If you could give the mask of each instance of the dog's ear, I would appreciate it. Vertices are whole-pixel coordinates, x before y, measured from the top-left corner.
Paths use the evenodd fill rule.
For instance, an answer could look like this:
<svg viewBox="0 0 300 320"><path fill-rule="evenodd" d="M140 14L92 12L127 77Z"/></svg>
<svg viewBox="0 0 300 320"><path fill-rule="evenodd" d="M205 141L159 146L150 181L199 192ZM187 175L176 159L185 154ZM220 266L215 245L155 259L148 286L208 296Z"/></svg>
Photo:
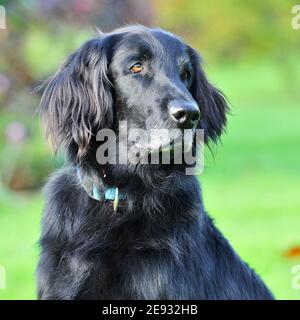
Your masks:
<svg viewBox="0 0 300 320"><path fill-rule="evenodd" d="M77 148L77 156L80 157L86 154L91 137L94 131L104 125L108 124L112 121L113 113L112 108L113 102L111 90L111 84L108 77L108 69L107 40L98 38L88 41L77 51L70 56L67 60L49 80L46 85L42 96L39 110L41 115L42 122L45 128L46 134L51 140L56 151L62 145L67 146L74 144Z"/></svg>
<svg viewBox="0 0 300 320"><path fill-rule="evenodd" d="M213 141L215 142L221 134L223 130L226 125L226 113L229 109L228 105L224 96L219 90L209 83L201 66L200 61L200 57L194 49L188 48L191 60L193 67L193 81L190 87L190 91L193 97L198 104L200 109L201 115L199 123L199 128L204 130L204 134L205 142Z"/></svg>

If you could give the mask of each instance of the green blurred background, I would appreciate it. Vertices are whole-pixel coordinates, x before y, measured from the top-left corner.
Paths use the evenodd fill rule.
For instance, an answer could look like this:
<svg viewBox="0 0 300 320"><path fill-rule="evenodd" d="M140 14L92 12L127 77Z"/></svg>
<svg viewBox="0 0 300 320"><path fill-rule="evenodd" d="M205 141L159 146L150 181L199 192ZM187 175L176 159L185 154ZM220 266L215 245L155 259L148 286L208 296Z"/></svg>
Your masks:
<svg viewBox="0 0 300 320"><path fill-rule="evenodd" d="M95 34L94 25L105 32L127 23L140 23L152 26L159 26L180 35L202 53L208 78L228 96L232 109L226 134L212 152L206 151L204 172L199 178L203 187L205 205L218 226L239 253L261 276L278 299L300 299L300 290L292 289L292 267L300 263L300 195L299 191L300 167L300 30L294 30L291 25L292 15L291 11L296 2L285 0L244 1L230 0L218 1L184 0L160 1L126 0L78 1L40 0L18 1L0 1L6 9L7 29L0 32L0 230L0 271L6 270L6 289L0 289L0 299L35 299L35 267L37 263L39 226L43 204L41 189L49 173L61 165L62 161L54 158L49 144L44 141L38 118L35 113L40 98L33 90L57 68L70 52Z"/></svg>

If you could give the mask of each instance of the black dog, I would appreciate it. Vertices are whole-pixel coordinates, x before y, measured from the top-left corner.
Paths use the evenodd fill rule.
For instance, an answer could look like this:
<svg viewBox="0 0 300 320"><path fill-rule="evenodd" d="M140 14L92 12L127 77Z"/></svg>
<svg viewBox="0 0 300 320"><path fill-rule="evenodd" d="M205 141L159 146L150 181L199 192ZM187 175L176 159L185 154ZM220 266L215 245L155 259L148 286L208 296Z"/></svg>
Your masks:
<svg viewBox="0 0 300 320"><path fill-rule="evenodd" d="M227 106L223 95L208 82L200 66L200 60L196 52L178 38L165 31L138 26L132 26L116 30L89 41L73 54L68 59L48 83L43 94L40 107L43 123L56 149L64 145L69 165L53 176L47 186L46 191L47 202L43 219L40 243L42 249L38 269L38 298L43 299L272 299L272 295L257 275L238 256L213 224L204 209L199 185L195 176L185 174L186 164L100 164L96 159L97 148L102 144L95 137L100 129L109 128L118 134L118 123L126 120L129 129L135 127L149 130L153 128L168 129L204 129L204 139L206 143L217 141L225 125ZM189 141L194 152L196 148L194 138ZM113 192L113 197L107 195L107 191Z"/></svg>

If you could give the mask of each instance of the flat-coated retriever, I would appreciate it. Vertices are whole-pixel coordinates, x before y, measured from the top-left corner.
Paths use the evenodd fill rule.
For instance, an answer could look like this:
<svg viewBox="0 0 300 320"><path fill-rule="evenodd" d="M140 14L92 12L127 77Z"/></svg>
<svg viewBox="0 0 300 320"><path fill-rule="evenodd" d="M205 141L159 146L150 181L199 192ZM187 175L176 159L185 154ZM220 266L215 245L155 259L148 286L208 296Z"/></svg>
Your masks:
<svg viewBox="0 0 300 320"><path fill-rule="evenodd" d="M169 163L165 165L161 158L165 151L165 135L160 143L143 143L138 139L130 142L127 149L140 150L137 154L140 160L134 163L102 162L103 158L113 159L107 153L99 160L97 153L108 140L97 139L98 132L105 128L120 137L119 124L125 121L129 134L135 127L149 132L154 129L189 131L183 144L194 153L198 150L195 137L197 129L204 129L204 143L208 144L217 140L225 126L228 107L222 93L209 83L201 67L201 62L197 53L176 36L159 29L152 29L141 26L129 26L110 33L102 34L86 43L78 50L72 54L45 86L40 106L41 117L47 134L51 139L55 149L64 148L68 165L53 175L46 187L46 205L42 222L41 253L37 272L38 282L38 298L43 299L273 299L272 295L258 276L239 257L215 226L205 211L197 178L186 172L187 167L194 167L184 160L180 163L175 163L173 154ZM159 161L154 164L141 162L155 153L159 155ZM167 149L171 152L180 139L176 136ZM114 149L116 154L120 158L120 145Z"/></svg>

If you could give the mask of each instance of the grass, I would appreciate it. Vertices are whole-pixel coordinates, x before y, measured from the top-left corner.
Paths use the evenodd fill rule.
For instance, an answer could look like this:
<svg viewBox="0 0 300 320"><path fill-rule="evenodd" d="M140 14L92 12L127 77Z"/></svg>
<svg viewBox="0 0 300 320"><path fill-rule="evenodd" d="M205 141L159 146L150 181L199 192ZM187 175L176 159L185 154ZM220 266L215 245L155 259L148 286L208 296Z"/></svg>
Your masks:
<svg viewBox="0 0 300 320"><path fill-rule="evenodd" d="M35 299L35 277L34 272L37 259L38 247L37 242L39 231L39 224L42 208L42 200L40 194L26 194L18 195L12 194L2 191L0 195L0 223L1 227L0 238L1 245L0 254L0 264L5 268L6 274L6 290L0 289L0 299Z"/></svg>
<svg viewBox="0 0 300 320"><path fill-rule="evenodd" d="M300 256L292 258L286 255L287 250L300 245L300 199L299 195L300 167L300 150L299 146L300 132L300 111L298 107L300 96L295 88L300 86L299 69L289 76L294 78L294 86L286 87L286 78L283 74L282 67L268 63L256 64L250 65L237 65L208 71L214 82L226 92L232 103L232 114L229 118L229 123L227 133L212 155L208 150L205 155L205 171L199 178L202 184L205 206L219 227L243 259L247 261L262 277L278 299L300 299L300 290L292 289L292 267L300 262ZM13 194L1 190L0 195L0 264L6 268L6 290L0 290L0 299L35 299L34 271L37 259L38 249L36 243L39 232L39 224L42 208L42 199L40 194Z"/></svg>

